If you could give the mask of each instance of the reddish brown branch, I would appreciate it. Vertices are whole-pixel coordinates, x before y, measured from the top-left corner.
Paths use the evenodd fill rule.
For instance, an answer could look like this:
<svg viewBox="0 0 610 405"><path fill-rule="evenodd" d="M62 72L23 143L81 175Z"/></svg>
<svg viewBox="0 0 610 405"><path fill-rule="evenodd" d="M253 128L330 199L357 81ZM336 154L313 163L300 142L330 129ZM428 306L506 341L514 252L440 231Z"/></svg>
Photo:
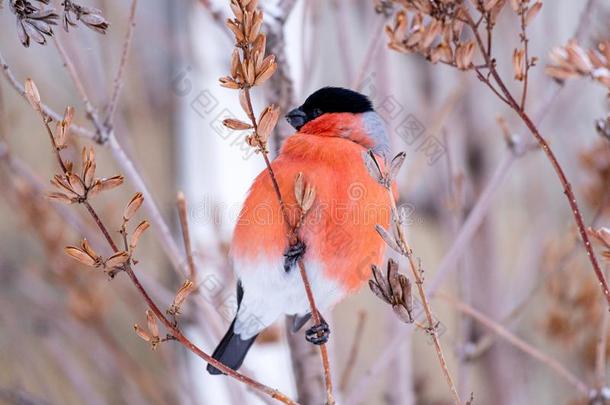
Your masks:
<svg viewBox="0 0 610 405"><path fill-rule="evenodd" d="M495 66L492 62L491 57L484 52L482 52L484 58L493 79L508 102L508 104L518 115L530 131L552 165L563 188L579 232L582 239L588 256L603 293L609 306L610 306L610 291L605 277L600 267L592 247L576 198L572 190L572 187L554 153L546 140L540 133L538 129L529 116L518 103L508 89L497 71ZM478 45L479 49L484 50L485 46L475 24L469 14L468 16L467 23L472 30ZM479 78L485 82L489 87L492 87L490 80L481 74Z"/></svg>

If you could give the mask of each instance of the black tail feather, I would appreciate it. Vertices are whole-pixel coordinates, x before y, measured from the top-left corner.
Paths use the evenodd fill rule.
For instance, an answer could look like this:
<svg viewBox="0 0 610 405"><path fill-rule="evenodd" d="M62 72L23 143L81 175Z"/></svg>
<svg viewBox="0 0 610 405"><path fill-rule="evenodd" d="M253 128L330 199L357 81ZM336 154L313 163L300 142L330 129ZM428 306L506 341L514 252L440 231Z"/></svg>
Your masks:
<svg viewBox="0 0 610 405"><path fill-rule="evenodd" d="M213 353L212 357L234 370L237 370L242 364L247 353L258 335L256 335L249 339L242 340L240 336L234 333L234 319L229 329ZM208 363L207 370L212 375L222 374L224 373L211 364Z"/></svg>
<svg viewBox="0 0 610 405"><path fill-rule="evenodd" d="M234 331L235 319L234 319L225 335L213 353L212 357L234 370L237 370L242 364L247 353L254 342L258 334L249 339L243 340L240 336L235 334ZM238 311L242 300L244 292L240 281L237 282L237 297ZM223 374L224 373L209 363L206 370L213 375Z"/></svg>

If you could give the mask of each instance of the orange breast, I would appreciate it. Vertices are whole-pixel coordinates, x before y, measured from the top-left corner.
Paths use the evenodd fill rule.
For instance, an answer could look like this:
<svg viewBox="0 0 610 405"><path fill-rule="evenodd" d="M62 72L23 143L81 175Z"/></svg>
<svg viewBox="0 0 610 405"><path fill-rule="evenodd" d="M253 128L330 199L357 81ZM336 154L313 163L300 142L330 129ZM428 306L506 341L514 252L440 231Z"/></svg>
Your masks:
<svg viewBox="0 0 610 405"><path fill-rule="evenodd" d="M388 228L390 213L387 191L373 180L363 164L362 154L366 148L350 140L337 137L297 133L286 140L279 156L272 163L283 198L287 205L293 224L298 213L294 191L294 181L299 171L304 174L306 182L313 184L316 190L316 200L299 233L307 247L306 259L323 262L325 276L338 281L347 289L352 291L360 287L370 276L370 264L380 264L385 245L375 230L375 224ZM242 259L252 260L281 257L287 246L287 229L268 173L265 169L256 179L245 202L236 226L232 247L234 256Z"/></svg>

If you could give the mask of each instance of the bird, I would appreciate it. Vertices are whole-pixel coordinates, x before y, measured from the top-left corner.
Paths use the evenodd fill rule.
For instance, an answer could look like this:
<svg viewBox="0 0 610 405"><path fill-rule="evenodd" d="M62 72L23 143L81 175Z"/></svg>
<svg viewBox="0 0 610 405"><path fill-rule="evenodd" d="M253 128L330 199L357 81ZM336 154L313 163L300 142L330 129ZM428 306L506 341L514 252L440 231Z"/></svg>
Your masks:
<svg viewBox="0 0 610 405"><path fill-rule="evenodd" d="M391 214L389 193L368 173L363 156L371 150L382 163L389 155L390 143L383 119L374 109L368 97L353 90L337 87L323 87L310 95L302 105L288 112L285 119L297 131L285 139L278 156L270 163L290 218L300 215L294 191L295 179L301 172L307 184L315 188L315 200L298 232L298 241L292 244L287 236L287 229L269 171L264 169L253 182L236 222L231 245L230 254L237 280L237 313L228 330L211 356L233 370L239 369L258 334L283 315L293 317L293 333L297 332L313 317L297 263L302 260L320 316L346 297L358 291L370 279L371 265L379 265L384 255L384 242L374 228L378 224L388 229ZM306 340L314 344L324 344L331 333L322 316L321 322L305 331ZM207 369L210 374L223 374L220 370L209 363Z"/></svg>

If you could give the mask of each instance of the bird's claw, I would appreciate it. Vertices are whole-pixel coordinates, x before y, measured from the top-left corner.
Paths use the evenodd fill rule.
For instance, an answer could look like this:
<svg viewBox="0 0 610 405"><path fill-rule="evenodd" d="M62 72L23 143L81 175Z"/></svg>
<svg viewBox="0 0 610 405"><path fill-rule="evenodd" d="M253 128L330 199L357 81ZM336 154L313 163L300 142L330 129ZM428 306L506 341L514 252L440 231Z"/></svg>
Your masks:
<svg viewBox="0 0 610 405"><path fill-rule="evenodd" d="M284 262L284 268L285 272L289 272L292 267L296 264L298 260L302 258L306 250L306 246L305 243L299 240L294 244L290 245L287 249L284 254L285 259Z"/></svg>
<svg viewBox="0 0 610 405"><path fill-rule="evenodd" d="M321 320L319 324L315 325L310 328L306 330L305 335L306 340L311 343L317 345L321 345L327 343L330 335L330 329L328 325L325 321Z"/></svg>

